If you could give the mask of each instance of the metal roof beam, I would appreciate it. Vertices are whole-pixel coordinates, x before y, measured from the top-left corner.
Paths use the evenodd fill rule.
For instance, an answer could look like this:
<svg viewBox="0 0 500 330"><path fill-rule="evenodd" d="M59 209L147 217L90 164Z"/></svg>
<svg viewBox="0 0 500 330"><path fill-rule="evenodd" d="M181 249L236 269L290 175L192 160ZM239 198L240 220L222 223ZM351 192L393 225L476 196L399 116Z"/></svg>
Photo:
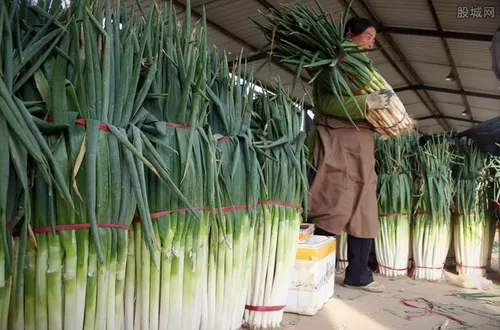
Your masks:
<svg viewBox="0 0 500 330"><path fill-rule="evenodd" d="M391 26L382 26L384 25L378 27L379 31L385 33L396 34L415 35L444 38L477 41L492 42L493 35L482 34L472 33L467 33L447 31L437 30L432 30L412 28L408 28Z"/></svg>
<svg viewBox="0 0 500 330"><path fill-rule="evenodd" d="M396 54L400 57L406 68L413 78L419 85L423 83L407 60L406 58L389 34L384 34L389 44ZM430 113L437 115L443 115L443 114L432 100L426 91L423 90L424 95L429 99L428 103L418 92L416 93L420 101L426 106ZM381 47L380 47L383 54L389 61L393 67L403 78L410 86L412 83L408 77L402 71L397 64L385 50ZM357 0L361 5L374 24L381 26L380 22L371 10L364 0ZM452 128L450 124L444 119L438 119L438 122L443 129L450 132ZM350 4L347 0L340 0L346 7ZM351 10L356 16L360 17L351 6ZM377 41L378 47L379 45Z"/></svg>
<svg viewBox="0 0 500 330"><path fill-rule="evenodd" d="M442 119L446 119L450 120L466 122L471 123L481 123L484 121L470 119L466 118L457 117L449 116L441 115L443 116L429 115L431 116L427 116L415 118L419 121L421 121L433 119L437 119L441 118Z"/></svg>
<svg viewBox="0 0 500 330"><path fill-rule="evenodd" d="M456 78L456 82L461 92L465 91L464 90L457 68L456 64L447 41L445 37L440 37L443 44L446 54ZM427 0L428 5L432 15L438 31L443 31L440 21L435 8L432 0ZM463 92L460 94L466 110L466 112L473 121L474 119L473 114L470 105L466 96Z"/></svg>
<svg viewBox="0 0 500 330"><path fill-rule="evenodd" d="M461 90L446 88L433 86L423 85L412 85L396 88L394 88L395 93L409 90L412 91L424 90L437 92L454 94L461 95L471 96L480 98L491 99L495 99L500 100L500 94L490 94L486 93L469 91L465 90Z"/></svg>

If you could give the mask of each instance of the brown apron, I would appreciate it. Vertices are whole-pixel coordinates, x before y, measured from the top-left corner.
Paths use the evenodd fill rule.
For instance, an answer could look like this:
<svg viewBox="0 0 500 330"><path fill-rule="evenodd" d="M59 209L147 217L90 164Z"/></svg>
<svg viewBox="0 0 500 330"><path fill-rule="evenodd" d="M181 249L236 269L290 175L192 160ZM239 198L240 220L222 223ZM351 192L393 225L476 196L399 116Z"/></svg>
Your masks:
<svg viewBox="0 0 500 330"><path fill-rule="evenodd" d="M374 134L369 124L365 122L356 123L357 127L330 116L315 117L316 133L312 162L316 170L309 191L309 216L316 226L334 234L339 235L344 231L352 236L360 238L375 238L379 230L377 196L377 176L375 170L374 141Z"/></svg>

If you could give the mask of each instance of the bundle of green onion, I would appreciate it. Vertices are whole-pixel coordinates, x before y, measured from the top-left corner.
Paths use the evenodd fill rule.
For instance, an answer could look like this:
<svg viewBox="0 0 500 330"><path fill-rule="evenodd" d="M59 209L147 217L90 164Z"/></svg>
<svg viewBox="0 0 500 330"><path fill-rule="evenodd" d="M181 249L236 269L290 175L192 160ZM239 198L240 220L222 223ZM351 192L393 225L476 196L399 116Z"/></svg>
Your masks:
<svg viewBox="0 0 500 330"><path fill-rule="evenodd" d="M440 280L443 274L443 266L450 246L452 229L451 214L450 208L453 201L453 185L451 167L455 157L453 154L448 136L431 136L430 140L417 148L417 177L414 188L416 199L414 206L414 220L412 224L412 246L414 266L414 278L424 280Z"/></svg>
<svg viewBox="0 0 500 330"><path fill-rule="evenodd" d="M473 141L464 137L456 142L455 153L460 159L454 167L455 196L454 201L454 245L458 274L486 275L487 262L490 245L490 232L491 228L490 211L490 204L488 191L489 187L487 161L487 157L475 146Z"/></svg>
<svg viewBox="0 0 500 330"><path fill-rule="evenodd" d="M252 82L252 72L247 73L239 60L234 63L230 72L226 55L220 60L217 53L212 53L212 70L215 74L207 91L211 99L208 118L209 134L214 140L212 153L216 166L214 187L215 191L216 225L210 233L209 256L209 268L207 294L207 322L200 328L206 330L216 329L227 330L238 329L242 323L251 273L256 215L256 209L259 193L258 160L251 142L250 124L253 107L254 89Z"/></svg>
<svg viewBox="0 0 500 330"><path fill-rule="evenodd" d="M361 49L344 34L350 5L345 10L338 25L330 13L325 12L318 0L316 1L319 11L299 1L292 4L282 4L278 10L271 10L271 14L263 15L269 24L267 26L254 20L255 24L264 34L268 41L266 49L270 59L273 57L279 59L282 63L295 65L294 87L304 68L307 70L312 78L310 83L317 79L325 79L329 92L337 97L342 108L345 97L353 97L357 95L391 91L390 104L384 108L373 109L367 114L365 119L371 123L383 138L396 138L402 134L412 132L415 127L415 122L411 119L402 103L392 90L392 88L374 67L370 60L365 53L369 50ZM347 110L343 108L346 118L354 124ZM359 105L359 111L364 116L364 105Z"/></svg>
<svg viewBox="0 0 500 330"><path fill-rule="evenodd" d="M167 169L174 185L178 187L186 199L182 199L166 184L150 174L147 184L147 198L153 222L153 236L156 244L153 254L149 253L144 234L148 229L148 222L141 216L141 221L135 221L131 229L126 278L125 311L125 329L199 329L200 325L207 316L207 305L203 292L207 291L208 267L208 236L211 214L210 210L213 206L213 179L215 167L208 137L203 130L209 101L206 95L206 84L209 71L205 21L198 31L191 26L189 1L182 25L178 25L175 10L171 3L161 12L155 5L152 11L152 29L141 37L148 42L145 61L158 68L153 78L149 96L142 106L155 118L151 120L146 119L141 129L155 147L149 151L155 155L155 166Z"/></svg>
<svg viewBox="0 0 500 330"><path fill-rule="evenodd" d="M263 95L256 99L252 128L255 140L254 144L257 149L262 177L258 216L255 235L251 281L246 302L245 322L251 329L276 329L280 327L287 298L292 269L295 261L302 215L300 209L303 203L307 209L306 197L307 191L306 166L307 152L305 144L305 133L300 131L301 111L292 101L280 82L278 81L275 95Z"/></svg>
<svg viewBox="0 0 500 330"><path fill-rule="evenodd" d="M132 13L122 12L119 1L114 8L109 1L98 2L76 1L67 6L54 2L41 1L31 7L24 1L12 11L18 39L15 45L15 53L23 54L18 65L20 71L13 92L32 116L40 137L44 133L45 145L60 169L61 186L74 188L65 195L55 195L49 181L40 179L48 172L41 163L26 170L32 177L33 214L24 214L23 221L15 230L22 230L16 244L20 252L16 260L18 270L14 279L16 288L15 305L11 304L8 328L49 329L113 329L121 326L123 315L123 298L128 238L127 230L137 209L144 220L144 235L150 252L154 250L149 210L145 196L145 164L156 175L168 181L169 177L164 166L156 168L143 155L143 149L152 150L152 143L140 132L139 127L149 115L142 106L156 71L156 64L146 67L142 61L147 41L141 37L151 26L151 19L141 23ZM185 200L180 191L170 183L171 188ZM26 236L27 228L32 228L29 243Z"/></svg>
<svg viewBox="0 0 500 330"><path fill-rule="evenodd" d="M495 242L495 236L498 228L498 224L500 219L500 157L491 155L487 155L487 167L489 171L488 181L489 181L488 197L490 204L489 211L490 223L490 227L489 234L490 232L489 243L487 265L487 270L498 271L498 269L493 269L491 259L492 258L493 246Z"/></svg>
<svg viewBox="0 0 500 330"><path fill-rule="evenodd" d="M410 228L412 205L413 157L419 138L414 134L402 135L399 139L387 140L376 139L376 170L378 178L378 199L380 231L375 240L376 255L381 275L392 277L406 276L408 263L410 246Z"/></svg>

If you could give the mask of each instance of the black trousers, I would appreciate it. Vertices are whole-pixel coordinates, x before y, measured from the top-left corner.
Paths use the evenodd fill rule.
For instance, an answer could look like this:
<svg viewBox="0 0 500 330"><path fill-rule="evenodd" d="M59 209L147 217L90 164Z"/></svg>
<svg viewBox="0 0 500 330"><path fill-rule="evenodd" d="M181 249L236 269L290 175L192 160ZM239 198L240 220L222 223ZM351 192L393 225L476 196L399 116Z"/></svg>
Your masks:
<svg viewBox="0 0 500 330"><path fill-rule="evenodd" d="M352 286L366 286L374 281L373 274L368 265L372 246L375 239L359 238L348 235L347 238L348 260L348 266L345 273L344 284ZM317 227L315 229L315 235L328 236L335 236L335 235Z"/></svg>

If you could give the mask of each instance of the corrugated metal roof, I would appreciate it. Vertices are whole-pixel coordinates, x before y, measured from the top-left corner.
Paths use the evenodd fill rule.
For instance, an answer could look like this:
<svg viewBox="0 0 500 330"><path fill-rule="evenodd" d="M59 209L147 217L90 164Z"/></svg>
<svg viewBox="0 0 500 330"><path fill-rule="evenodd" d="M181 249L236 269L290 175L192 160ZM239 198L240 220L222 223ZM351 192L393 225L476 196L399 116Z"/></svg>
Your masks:
<svg viewBox="0 0 500 330"><path fill-rule="evenodd" d="M448 39L448 43L454 60L457 66L460 67L480 69L483 69L491 72L492 65L491 60L490 43L475 41L469 41L453 39Z"/></svg>
<svg viewBox="0 0 500 330"><path fill-rule="evenodd" d="M465 90L480 92L495 94L499 94L498 86L500 85L500 82L497 80L492 71L479 70L475 69L462 68L458 68L458 73L460 76L463 86Z"/></svg>
<svg viewBox="0 0 500 330"><path fill-rule="evenodd" d="M393 35L392 37L400 49L404 54L408 61L413 62L418 62L449 65L449 62L442 42L440 38L411 35Z"/></svg>
<svg viewBox="0 0 500 330"><path fill-rule="evenodd" d="M473 1L467 0L434 0L434 5L444 31L453 31L475 33L493 34L500 26L500 5L498 0L477 0ZM473 9L484 16L484 10L488 7L494 7L494 18L476 18L472 16L471 9ZM467 11L469 18L461 18Z"/></svg>
<svg viewBox="0 0 500 330"><path fill-rule="evenodd" d="M447 88L457 88L456 82L449 82L444 79L450 74L451 67L446 65L432 64L428 63L416 62L410 62L415 71L420 77L424 84L440 87Z"/></svg>
<svg viewBox="0 0 500 330"><path fill-rule="evenodd" d="M367 1L377 18L384 23L384 25L390 26L407 27L429 29L435 29L435 24L431 14L429 11L426 1L420 0L392 1L394 0L379 0L375 1Z"/></svg>
<svg viewBox="0 0 500 330"><path fill-rule="evenodd" d="M481 98L470 96L468 96L468 100L471 107L480 107L485 109L494 110L498 111L499 116L500 114L500 99L491 99Z"/></svg>

